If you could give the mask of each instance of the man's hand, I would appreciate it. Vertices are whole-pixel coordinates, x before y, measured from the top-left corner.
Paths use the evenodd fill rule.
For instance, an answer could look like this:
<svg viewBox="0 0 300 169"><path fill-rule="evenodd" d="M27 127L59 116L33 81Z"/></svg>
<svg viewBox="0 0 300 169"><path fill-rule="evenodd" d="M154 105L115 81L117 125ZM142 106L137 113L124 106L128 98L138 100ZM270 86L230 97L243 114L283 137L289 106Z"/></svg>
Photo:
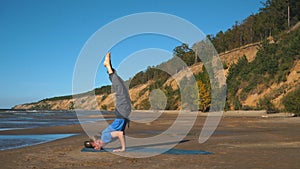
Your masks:
<svg viewBox="0 0 300 169"><path fill-rule="evenodd" d="M126 150L124 149L117 149L113 150L113 152L124 152Z"/></svg>
<svg viewBox="0 0 300 169"><path fill-rule="evenodd" d="M101 142L99 141L101 140L95 140L95 141L91 143L95 150L100 150L102 146Z"/></svg>
<svg viewBox="0 0 300 169"><path fill-rule="evenodd" d="M126 148L125 141L125 140L123 131L113 131L115 132L111 132L112 137L114 138L118 138L121 144L121 149L118 149L112 151L114 152L121 152L125 151L125 146Z"/></svg>

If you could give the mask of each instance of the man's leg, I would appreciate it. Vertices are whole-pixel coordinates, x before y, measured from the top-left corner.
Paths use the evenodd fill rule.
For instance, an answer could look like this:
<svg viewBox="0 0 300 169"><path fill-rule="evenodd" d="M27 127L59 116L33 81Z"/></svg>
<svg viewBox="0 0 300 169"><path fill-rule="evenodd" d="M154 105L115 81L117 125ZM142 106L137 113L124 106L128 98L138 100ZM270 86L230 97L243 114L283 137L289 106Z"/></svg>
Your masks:
<svg viewBox="0 0 300 169"><path fill-rule="evenodd" d="M104 65L107 69L108 75L109 73L109 78L112 83L112 86L116 93L116 111L115 111L117 118L125 119L125 123L123 125L122 129L119 129L122 131L114 131L110 133L112 137L112 138L116 138L120 139L121 149L117 149L113 151L116 152L120 152L125 151L126 144L125 142L124 131L127 121L127 119L131 111L131 104L128 90L125 85L124 81L117 75L111 64L110 53L107 53L105 58ZM117 120L116 118L115 121Z"/></svg>
<svg viewBox="0 0 300 169"><path fill-rule="evenodd" d="M112 67L110 57L110 53L107 53L105 58L104 65L107 69L109 76L110 81L112 82L112 86L116 93L116 112L117 118L128 118L129 115L131 111L131 104L128 90L126 86L125 85L124 81L120 78Z"/></svg>

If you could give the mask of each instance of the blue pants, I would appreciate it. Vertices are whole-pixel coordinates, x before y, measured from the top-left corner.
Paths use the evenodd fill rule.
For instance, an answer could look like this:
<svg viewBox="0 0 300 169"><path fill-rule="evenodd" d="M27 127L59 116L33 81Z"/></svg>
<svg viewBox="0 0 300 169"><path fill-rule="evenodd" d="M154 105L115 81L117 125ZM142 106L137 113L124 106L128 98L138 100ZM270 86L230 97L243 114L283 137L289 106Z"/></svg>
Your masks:
<svg viewBox="0 0 300 169"><path fill-rule="evenodd" d="M111 142L112 140L111 132L118 131L124 131L127 123L127 119L121 118L122 119L116 118L107 128L102 131L101 140L105 143Z"/></svg>

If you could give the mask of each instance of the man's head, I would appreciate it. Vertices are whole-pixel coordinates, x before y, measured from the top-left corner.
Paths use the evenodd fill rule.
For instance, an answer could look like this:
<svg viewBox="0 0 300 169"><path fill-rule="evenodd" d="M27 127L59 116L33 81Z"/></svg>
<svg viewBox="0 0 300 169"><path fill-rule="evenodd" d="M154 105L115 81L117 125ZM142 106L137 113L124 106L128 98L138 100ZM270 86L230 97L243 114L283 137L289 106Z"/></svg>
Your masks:
<svg viewBox="0 0 300 169"><path fill-rule="evenodd" d="M94 141L90 140L91 141L86 141L84 142L84 146L87 148L94 148L92 144Z"/></svg>
<svg viewBox="0 0 300 169"><path fill-rule="evenodd" d="M104 147L104 143L101 139L101 135L99 136L100 135L97 135L93 136L91 139L90 137L90 141L86 141L84 142L84 146L87 148L95 148L93 149L98 150L102 149L103 145Z"/></svg>

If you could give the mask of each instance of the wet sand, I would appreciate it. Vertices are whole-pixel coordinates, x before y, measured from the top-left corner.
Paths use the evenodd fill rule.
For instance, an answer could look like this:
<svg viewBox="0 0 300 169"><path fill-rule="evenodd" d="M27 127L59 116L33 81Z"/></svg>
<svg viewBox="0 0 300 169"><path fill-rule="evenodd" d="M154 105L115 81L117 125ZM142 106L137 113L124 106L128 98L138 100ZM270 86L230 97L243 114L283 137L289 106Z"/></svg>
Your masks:
<svg viewBox="0 0 300 169"><path fill-rule="evenodd" d="M54 134L75 133L79 135L71 137L33 146L10 150L0 151L1 168L105 168L144 168L148 169L157 168L210 168L219 169L230 168L234 169L239 168L289 168L287 169L299 168L300 164L300 118L296 117L273 117L264 118L259 116L255 117L226 116L222 118L220 123L214 134L209 140L202 144L198 143L199 134L206 118L202 116L198 116L197 121L188 135L184 138L185 142L179 144L174 148L185 150L201 150L214 153L209 155L189 155L163 154L146 158L132 158L124 157L108 152L97 153L89 152L80 152L83 147L83 142L89 138L79 125L62 126L33 129L5 131L1 131L0 134ZM130 128L126 130L126 134L133 137L149 137L161 132L168 128L175 120L178 115L170 113L162 115L158 120L150 123L139 123L131 122Z"/></svg>

